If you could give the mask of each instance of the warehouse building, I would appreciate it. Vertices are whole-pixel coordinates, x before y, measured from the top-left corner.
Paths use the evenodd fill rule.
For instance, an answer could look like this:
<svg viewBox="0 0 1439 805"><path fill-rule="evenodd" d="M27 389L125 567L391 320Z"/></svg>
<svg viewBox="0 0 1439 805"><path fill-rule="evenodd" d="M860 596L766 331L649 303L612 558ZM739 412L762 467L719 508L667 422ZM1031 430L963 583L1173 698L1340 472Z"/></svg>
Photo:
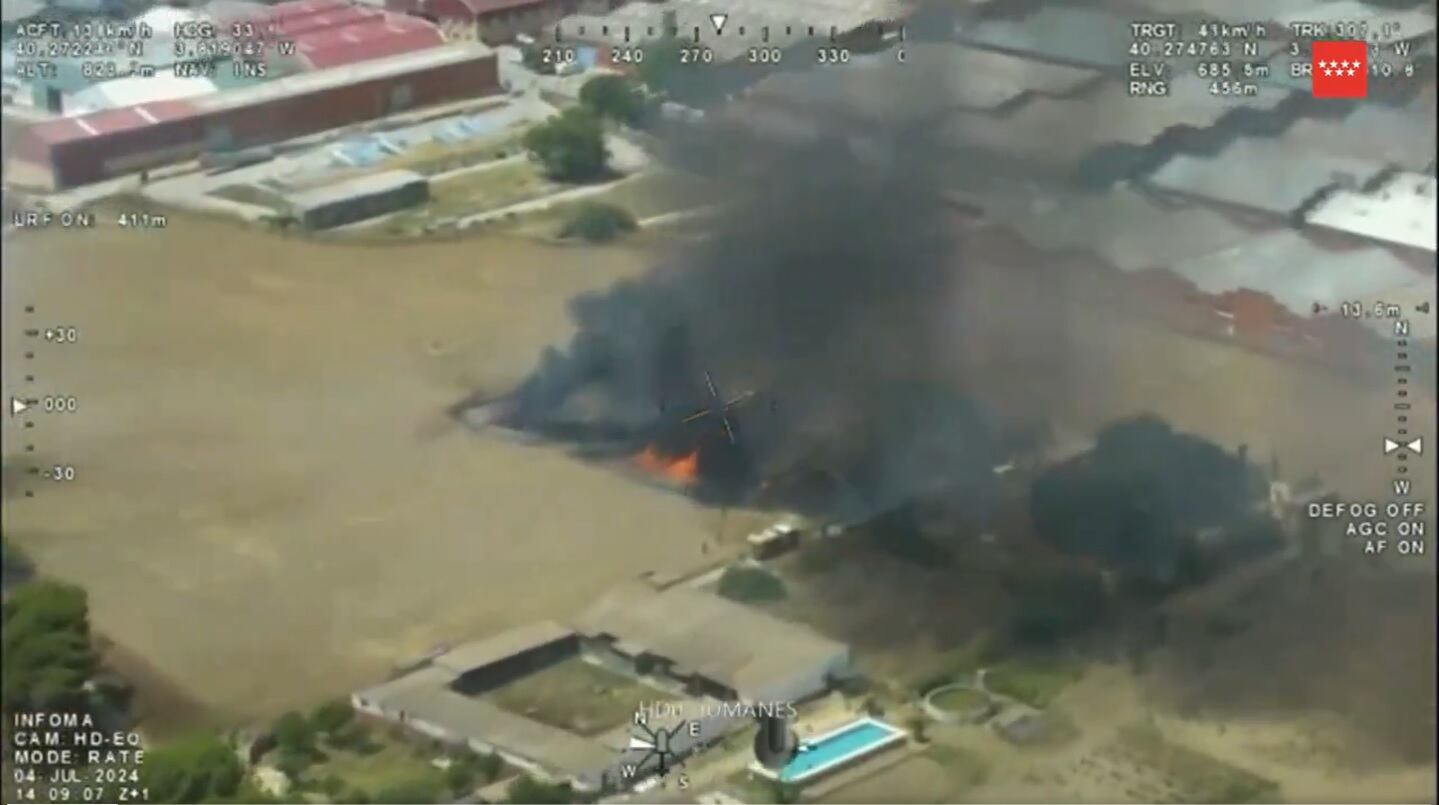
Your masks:
<svg viewBox="0 0 1439 805"><path fill-rule="evenodd" d="M145 76L133 75L96 84L72 95L64 103L66 115L85 115L101 111L164 101L183 100L210 94L219 91L218 85L207 76L179 77L173 71L168 70Z"/></svg>
<svg viewBox="0 0 1439 805"><path fill-rule="evenodd" d="M520 34L534 35L566 16L580 12L599 13L622 5L625 0L386 0L386 7L393 11L412 15L441 23L460 26L474 30L482 41L493 44L511 41Z"/></svg>
<svg viewBox="0 0 1439 805"><path fill-rule="evenodd" d="M1344 189L1323 197L1308 213L1305 222L1309 225L1346 233L1379 243L1400 247L1426 256L1430 262L1439 245L1439 238L1436 234L1436 208L1439 204L1436 194L1436 180L1434 176L1414 173L1396 173L1377 187L1366 191Z"/></svg>
<svg viewBox="0 0 1439 805"><path fill-rule="evenodd" d="M587 793L623 787L640 779L633 772L645 753L628 752L624 738L580 735L505 709L485 694L546 668L578 658L639 679L656 688L655 700L675 701L676 695L687 695L686 710L700 728L675 735L673 749L681 755L696 752L750 721L744 714L706 705L717 701L768 702L803 700L829 690L832 682L851 674L849 648L806 629L705 592L678 585L663 589L641 582L619 588L598 601L570 626L547 622L521 627L484 640L458 646L431 657L398 678L352 695L354 709L448 742L464 744L481 753L495 753L535 775L566 782Z"/></svg>
<svg viewBox="0 0 1439 805"><path fill-rule="evenodd" d="M12 182L46 188L72 187L192 158L207 152L224 152L275 143L431 105L498 93L499 87L495 56L490 49L475 42L428 49L319 72L300 74L249 87L182 100L148 103L30 125L16 136L9 169Z"/></svg>
<svg viewBox="0 0 1439 805"><path fill-rule="evenodd" d="M851 673L849 649L846 645L721 597L682 586L658 590L648 584L634 584L612 591L580 616L576 625L591 655L617 660L633 672L669 679L684 685L688 693L721 699L757 702L804 700L824 692Z"/></svg>
<svg viewBox="0 0 1439 805"><path fill-rule="evenodd" d="M396 679L351 695L352 706L361 713L390 721L442 741L464 745L481 754L497 754L511 764L541 777L568 782L580 791L595 792L606 786L606 773L617 753L602 743L504 709L476 695L501 683L518 670L536 670L573 653L577 638L572 630L547 621L509 631L492 638L458 646L429 660L419 668Z"/></svg>

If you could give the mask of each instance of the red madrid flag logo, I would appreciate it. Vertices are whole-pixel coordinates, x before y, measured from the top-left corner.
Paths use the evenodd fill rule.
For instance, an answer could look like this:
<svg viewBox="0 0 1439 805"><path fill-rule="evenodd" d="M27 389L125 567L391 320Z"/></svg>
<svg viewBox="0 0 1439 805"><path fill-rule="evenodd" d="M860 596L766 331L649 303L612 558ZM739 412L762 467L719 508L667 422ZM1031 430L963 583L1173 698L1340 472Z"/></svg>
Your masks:
<svg viewBox="0 0 1439 805"><path fill-rule="evenodd" d="M1364 98L1367 94L1367 48L1365 42L1357 40L1341 41L1317 41L1312 44L1311 85L1313 98Z"/></svg>

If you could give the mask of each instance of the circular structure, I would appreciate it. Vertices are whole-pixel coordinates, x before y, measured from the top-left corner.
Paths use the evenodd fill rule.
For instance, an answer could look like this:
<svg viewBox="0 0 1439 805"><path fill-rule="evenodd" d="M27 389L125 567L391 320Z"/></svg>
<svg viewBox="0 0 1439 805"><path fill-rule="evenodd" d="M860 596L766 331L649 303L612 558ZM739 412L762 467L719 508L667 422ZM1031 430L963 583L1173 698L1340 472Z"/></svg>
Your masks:
<svg viewBox="0 0 1439 805"><path fill-rule="evenodd" d="M953 683L932 690L924 696L922 703L923 710L930 718L943 723L964 723L977 724L985 721L997 712L998 706L992 697L984 691L968 683Z"/></svg>
<svg viewBox="0 0 1439 805"><path fill-rule="evenodd" d="M759 725L754 742L754 753L761 766L772 771L778 771L788 764L794 757L798 749L798 740L787 719L782 717L765 716L759 719Z"/></svg>

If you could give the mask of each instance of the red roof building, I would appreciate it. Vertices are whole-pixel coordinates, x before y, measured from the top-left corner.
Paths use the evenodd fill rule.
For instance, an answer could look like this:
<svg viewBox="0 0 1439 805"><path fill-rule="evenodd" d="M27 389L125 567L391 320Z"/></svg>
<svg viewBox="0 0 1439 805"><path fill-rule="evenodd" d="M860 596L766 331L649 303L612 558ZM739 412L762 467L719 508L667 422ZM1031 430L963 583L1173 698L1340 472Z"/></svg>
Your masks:
<svg viewBox="0 0 1439 805"><path fill-rule="evenodd" d="M429 19L438 23L474 26L483 40L490 43L510 41L519 33L537 34L544 28L578 11L579 0L386 0L387 9Z"/></svg>
<svg viewBox="0 0 1439 805"><path fill-rule="evenodd" d="M330 29L386 18L386 13L378 9L355 6L348 6L343 8L295 17L271 21L266 25L269 35L276 38L291 38L315 31Z"/></svg>
<svg viewBox="0 0 1439 805"><path fill-rule="evenodd" d="M295 53L309 69L320 70L437 47L444 44L445 38L434 24L422 19L386 14L353 24L313 31L295 38Z"/></svg>
<svg viewBox="0 0 1439 805"><path fill-rule="evenodd" d="M45 188L74 187L194 158L206 152L251 148L339 128L422 107L493 94L500 90L494 52L474 42L363 60L340 68L303 73L183 101L154 102L32 124L17 133L7 165L7 180L21 185Z"/></svg>
<svg viewBox="0 0 1439 805"><path fill-rule="evenodd" d="M279 23L296 19L310 15L352 7L352 3L347 0L291 0L270 6L263 15L269 21Z"/></svg>

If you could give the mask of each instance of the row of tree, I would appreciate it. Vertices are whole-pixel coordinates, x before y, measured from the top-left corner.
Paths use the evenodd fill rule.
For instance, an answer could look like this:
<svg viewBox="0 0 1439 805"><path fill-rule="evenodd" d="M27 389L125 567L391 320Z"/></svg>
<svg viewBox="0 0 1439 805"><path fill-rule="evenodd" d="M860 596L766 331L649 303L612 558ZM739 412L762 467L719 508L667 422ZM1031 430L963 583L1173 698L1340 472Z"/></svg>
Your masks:
<svg viewBox="0 0 1439 805"><path fill-rule="evenodd" d="M609 120L625 125L642 126L651 116L654 104L642 87L632 79L618 75L602 75L589 80L581 89L578 105L529 130L524 139L525 148L542 166L549 177L558 181L580 183L601 179L609 175L608 154L604 140L604 121Z"/></svg>
<svg viewBox="0 0 1439 805"><path fill-rule="evenodd" d="M29 711L88 711L89 703L85 685L97 669L98 659L92 644L86 593L79 587L49 580L39 580L22 584L8 594L3 605L3 627L0 632L3 644L3 705L6 713Z"/></svg>

